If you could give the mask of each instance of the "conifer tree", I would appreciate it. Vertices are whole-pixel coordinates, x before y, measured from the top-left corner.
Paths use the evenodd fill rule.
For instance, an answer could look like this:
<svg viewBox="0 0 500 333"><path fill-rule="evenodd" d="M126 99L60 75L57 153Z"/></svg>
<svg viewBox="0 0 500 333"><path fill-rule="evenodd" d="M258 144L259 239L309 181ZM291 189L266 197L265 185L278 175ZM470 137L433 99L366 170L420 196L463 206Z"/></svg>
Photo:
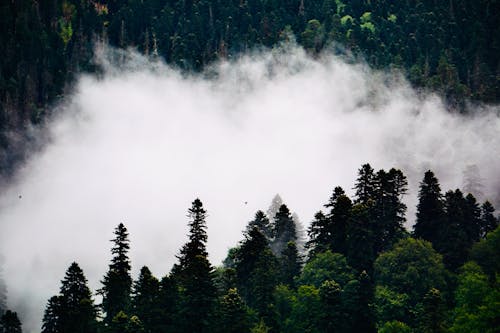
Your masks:
<svg viewBox="0 0 500 333"><path fill-rule="evenodd" d="M174 279L181 289L178 317L179 319L177 328L179 332L205 332L209 331L216 291L213 279L213 269L208 259L208 254L206 250L207 235L206 230L206 211L203 207L202 202L198 199L194 199L192 206L188 211L189 223L189 240L182 248L178 257L179 263L174 266L172 273Z"/></svg>
<svg viewBox="0 0 500 333"><path fill-rule="evenodd" d="M465 228L467 234L468 242L470 243L469 248L475 242L479 241L481 238L481 209L475 197L470 193L465 197L464 217L465 221L464 229Z"/></svg>
<svg viewBox="0 0 500 333"><path fill-rule="evenodd" d="M368 272L371 275L373 263L376 257L375 250L375 236L373 222L371 219L370 213L371 209L365 205L361 204L355 204L352 209L351 222L350 222L347 234L347 251L346 256L350 266L351 266L359 272L364 271Z"/></svg>
<svg viewBox="0 0 500 333"><path fill-rule="evenodd" d="M341 288L339 284L334 281L328 280L321 285L319 292L321 304L321 311L318 326L320 332L328 333L343 332L344 330L345 319L342 311Z"/></svg>
<svg viewBox="0 0 500 333"><path fill-rule="evenodd" d="M274 218L274 238L271 244L271 248L276 256L280 256L285 247L286 247L287 243L291 241L295 243L297 238L296 233L295 227L295 223L287 206L283 204L279 208L279 209Z"/></svg>
<svg viewBox="0 0 500 333"><path fill-rule="evenodd" d="M273 237L273 229L268 217L266 215L263 211L259 210L260 211L257 211L253 220L249 222L246 228L246 232L248 233L255 227L265 236L269 243L271 241Z"/></svg>
<svg viewBox="0 0 500 333"><path fill-rule="evenodd" d="M481 207L480 230L480 234L481 238L487 237L486 236L486 234L494 230L498 227L499 221L499 220L494 217L495 208L493 206L489 201L485 201Z"/></svg>
<svg viewBox="0 0 500 333"><path fill-rule="evenodd" d="M104 286L98 291L102 296L102 308L105 314L104 321L107 325L112 325L113 318L121 311L127 313L130 309L130 298L132 286L132 279L130 273L131 267L128 252L130 248L127 229L121 222L114 231L115 237L112 241L114 245L111 251L113 257L108 271L101 282Z"/></svg>
<svg viewBox="0 0 500 333"><path fill-rule="evenodd" d="M97 310L93 303L92 296L83 272L77 263L73 262L68 269L64 278L61 283L60 295L52 297L48 302L43 319L42 329L42 333L88 333L97 332L97 320L96 322Z"/></svg>
<svg viewBox="0 0 500 333"><path fill-rule="evenodd" d="M141 268L139 279L134 284L132 298L132 308L134 315L137 315L141 322L145 333L152 333L156 332L156 327L162 320L159 306L160 300L159 298L160 294L160 282L152 274L148 267L145 266Z"/></svg>
<svg viewBox="0 0 500 333"><path fill-rule="evenodd" d="M306 244L306 247L309 251L309 258L313 257L317 254L325 251L329 249L330 242L331 236L331 232L330 228L329 221L322 211L320 211L315 214L314 219L311 223L308 232L309 240Z"/></svg>
<svg viewBox="0 0 500 333"><path fill-rule="evenodd" d="M294 278L299 276L301 269L302 261L297 248L294 242L288 242L287 247L283 250L280 259L279 257L280 267L280 276L281 274L280 282L292 288L296 287L295 286Z"/></svg>
<svg viewBox="0 0 500 333"><path fill-rule="evenodd" d="M345 194L344 190L340 187L336 187L329 201L325 206L326 208L330 208L330 212L327 216L329 229L331 229L331 233L329 242L330 244L329 249L333 252L341 253L345 255L347 250L347 235L348 225L351 219L352 202Z"/></svg>
<svg viewBox="0 0 500 333"><path fill-rule="evenodd" d="M220 302L220 323L218 326L219 332L230 333L250 332L250 320L248 307L247 307L235 288L232 288L228 290L227 294L223 296Z"/></svg>
<svg viewBox="0 0 500 333"><path fill-rule="evenodd" d="M8 310L1 316L0 321L0 332L3 333L22 333L22 326L20 321L17 315L17 313L10 310Z"/></svg>
<svg viewBox="0 0 500 333"><path fill-rule="evenodd" d="M419 202L417 206L416 221L415 225L413 227L413 234L415 238L420 238L429 241L433 244L438 243L439 236L442 231L444 215L444 211L441 191L439 183L433 172L429 170L425 173L424 178L420 184L419 197Z"/></svg>
<svg viewBox="0 0 500 333"><path fill-rule="evenodd" d="M362 165L358 172L358 177L356 181L354 189L355 189L355 203L368 204L373 198L374 193L375 189L374 180L375 176L374 173L374 169L367 162L366 164Z"/></svg>

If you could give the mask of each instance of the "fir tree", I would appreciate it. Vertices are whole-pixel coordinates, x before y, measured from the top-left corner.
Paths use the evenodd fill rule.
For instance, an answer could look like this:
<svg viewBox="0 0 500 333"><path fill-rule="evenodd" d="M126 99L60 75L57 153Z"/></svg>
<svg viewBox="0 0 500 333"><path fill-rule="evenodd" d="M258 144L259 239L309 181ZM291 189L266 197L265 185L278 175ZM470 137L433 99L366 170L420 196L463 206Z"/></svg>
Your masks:
<svg viewBox="0 0 500 333"><path fill-rule="evenodd" d="M300 275L302 263L302 261L297 248L294 242L288 242L287 247L283 250L279 259L280 265L280 273L281 277L280 282L288 286L294 289L295 285L294 278Z"/></svg>
<svg viewBox="0 0 500 333"><path fill-rule="evenodd" d="M425 173L423 181L420 183L419 198L419 202L417 206L417 217L415 225L413 227L413 233L414 237L423 239L429 241L434 245L438 240L441 232L444 216L444 211L441 191L439 183L433 172L429 170Z"/></svg>
<svg viewBox="0 0 500 333"><path fill-rule="evenodd" d="M279 256L285 247L287 243L291 241L295 242L297 238L296 233L295 227L295 223L287 206L283 204L279 208L279 209L274 218L274 238L271 244L271 248L274 254Z"/></svg>
<svg viewBox="0 0 500 333"><path fill-rule="evenodd" d="M17 314L18 313L8 310L1 316L0 321L0 332L3 333L22 333L22 326L20 321L17 315Z"/></svg>
<svg viewBox="0 0 500 333"><path fill-rule="evenodd" d="M139 279L133 284L132 305L133 313L138 316L142 324L145 333L152 333L156 332L156 326L162 321L161 311L159 307L160 299L159 301L160 291L160 283L151 273L148 267L145 266L141 268Z"/></svg>
<svg viewBox="0 0 500 333"><path fill-rule="evenodd" d="M112 241L114 245L111 251L113 257L108 271L101 282L104 286L98 291L102 296L102 308L105 314L104 322L108 325L112 325L112 319L121 311L127 313L130 309L130 297L132 286L132 279L130 273L131 267L128 252L130 248L127 229L121 222L114 231L115 237Z"/></svg>
<svg viewBox="0 0 500 333"><path fill-rule="evenodd" d="M264 235L270 243L273 237L273 229L268 218L264 212L260 210L258 211L257 211L253 220L249 222L246 228L246 233L248 233L255 227Z"/></svg>
<svg viewBox="0 0 500 333"><path fill-rule="evenodd" d="M499 221L499 220L494 217L495 208L493 206L489 201L486 201L481 207L480 230L480 234L481 238L482 238L486 237L487 233L488 233L494 230L498 227Z"/></svg>
<svg viewBox="0 0 500 333"><path fill-rule="evenodd" d="M178 257L179 263L175 265L172 271L173 278L178 284L181 291L180 296L179 310L178 314L179 318L177 329L180 332L205 332L209 331L216 291L213 279L213 269L208 260L208 254L206 250L207 235L206 230L206 212L201 201L197 199L193 201L192 206L188 211L189 223L189 240L182 248Z"/></svg>
<svg viewBox="0 0 500 333"><path fill-rule="evenodd" d="M306 244L306 247L309 251L309 258L313 257L317 254L325 251L329 249L330 242L331 236L331 229L329 224L330 220L326 217L322 211L320 211L315 214L314 219L311 223L308 232L309 240Z"/></svg>
<svg viewBox="0 0 500 333"><path fill-rule="evenodd" d="M325 206L326 208L330 208L330 212L327 216L329 229L331 229L330 233L329 248L332 252L340 253L345 255L347 250L347 235L348 225L351 219L352 202L345 194L344 190L340 187L336 187L329 201Z"/></svg>
<svg viewBox="0 0 500 333"><path fill-rule="evenodd" d="M46 308L43 320L42 333L88 333L97 332L97 320L96 322L97 310L93 303L91 292L87 285L87 281L81 268L74 262L69 267L64 278L61 283L60 295L52 297L49 301Z"/></svg>
<svg viewBox="0 0 500 333"><path fill-rule="evenodd" d="M375 189L374 180L375 176L374 173L374 169L368 163L361 166L361 167L358 171L358 177L356 181L354 189L355 189L355 203L368 204L371 199L372 201Z"/></svg>

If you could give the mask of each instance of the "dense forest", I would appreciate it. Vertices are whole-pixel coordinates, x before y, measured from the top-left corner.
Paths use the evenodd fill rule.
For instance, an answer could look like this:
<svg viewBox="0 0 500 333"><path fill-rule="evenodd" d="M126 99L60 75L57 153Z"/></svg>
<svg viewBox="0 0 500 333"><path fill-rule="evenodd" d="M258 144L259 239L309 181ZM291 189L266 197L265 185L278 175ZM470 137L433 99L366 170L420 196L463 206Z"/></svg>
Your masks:
<svg viewBox="0 0 500 333"><path fill-rule="evenodd" d="M375 68L403 71L415 87L436 91L446 98L453 109L462 109L466 100L497 103L500 99L500 59L500 2L493 0L408 1L332 0L238 0L234 1L200 0L15 0L0 3L0 162L1 175L9 175L15 168L16 162L23 160L26 144L34 140L29 128L46 120L53 104L67 92L78 73L98 71L92 60L95 44L101 41L120 48L134 48L145 54L161 57L168 63L187 71L202 71L205 65L219 59L232 59L244 52L265 47L271 48L281 41L293 38L314 56L324 49L347 55L352 59L362 58Z"/></svg>
<svg viewBox="0 0 500 333"><path fill-rule="evenodd" d="M276 199L267 213L258 210L243 232L243 239L230 250L222 266L216 268L208 261L206 211L199 199L194 200L188 211L189 238L177 254L177 262L168 274L158 280L145 265L135 281L131 275L131 264L128 254L131 245L127 228L121 223L115 228L110 266L101 281L102 287L94 294L87 285L85 274L76 262L70 265L61 282L60 293L47 300L41 333L238 332L483 332L498 332L500 317L500 238L499 217L494 217L494 208L488 201L479 204L472 194L465 195L458 189L442 193L439 182L432 171L427 171L420 185L416 221L411 232L404 228L406 207L402 200L407 188L406 176L398 169L375 171L368 163L358 170L354 198L349 198L341 187L335 187L323 210L317 213L308 230L308 241L303 245L297 221L287 206ZM0 322L0 332L21 332L21 324L15 312L5 311ZM99 304L93 303L96 293L103 301Z"/></svg>

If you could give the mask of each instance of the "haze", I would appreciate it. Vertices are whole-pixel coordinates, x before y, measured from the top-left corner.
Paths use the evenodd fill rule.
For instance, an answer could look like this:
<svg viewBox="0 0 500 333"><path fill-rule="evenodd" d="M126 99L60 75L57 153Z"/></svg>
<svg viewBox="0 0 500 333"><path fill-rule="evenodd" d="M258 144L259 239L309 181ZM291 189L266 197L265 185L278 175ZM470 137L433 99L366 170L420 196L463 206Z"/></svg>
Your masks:
<svg viewBox="0 0 500 333"><path fill-rule="evenodd" d="M194 199L199 196L208 212L208 246L211 262L218 266L228 250L242 239L242 230L258 209L266 210L275 194L279 193L291 210L296 212L306 227L338 184L351 194L358 167L367 161L376 169L398 167L409 177L408 228L414 219L418 184L428 168L435 172L444 190L462 187L462 173L467 166L476 165L484 181L483 196L499 204L500 108L496 106L481 106L469 117L447 112L438 96L416 93L401 76L374 71L362 64L350 64L328 53L314 60L295 46L286 46L280 49L245 56L235 61L218 63L201 75L184 75L154 59L148 59L134 53L122 53L104 48L98 51L98 61L104 69L103 76L81 76L74 91L55 111L57 115L48 127L48 141L41 152L34 155L18 173L14 183L3 191L0 201L1 251L6 257L5 271L10 309L20 312L25 332L38 332L47 299L57 293L66 269L73 260L83 268L93 291L97 289L109 263L114 228L121 222L129 228L134 279L141 266L148 265L158 278L168 273L182 244L186 241L187 210Z"/></svg>

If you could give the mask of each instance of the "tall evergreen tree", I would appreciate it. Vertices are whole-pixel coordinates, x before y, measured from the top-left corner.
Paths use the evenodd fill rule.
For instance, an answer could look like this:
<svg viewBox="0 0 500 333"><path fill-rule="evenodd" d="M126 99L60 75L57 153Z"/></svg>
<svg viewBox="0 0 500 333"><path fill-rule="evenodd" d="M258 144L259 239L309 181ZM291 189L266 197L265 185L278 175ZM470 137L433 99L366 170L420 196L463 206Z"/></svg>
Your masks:
<svg viewBox="0 0 500 333"><path fill-rule="evenodd" d="M375 189L374 180L375 176L374 173L374 169L370 166L371 165L367 163L362 165L358 172L358 177L356 181L354 189L355 189L355 203L368 204L371 199L372 201Z"/></svg>
<svg viewBox="0 0 500 333"><path fill-rule="evenodd" d="M371 275L373 263L376 257L375 248L375 235L373 223L370 216L371 208L361 204L355 204L352 209L351 221L348 228L347 247L346 257L350 265L359 272L366 271Z"/></svg>
<svg viewBox="0 0 500 333"><path fill-rule="evenodd" d="M469 244L470 242L469 248L475 242L479 241L481 238L481 209L475 197L470 193L465 197L464 215L465 225L463 226L466 231Z"/></svg>
<svg viewBox="0 0 500 333"><path fill-rule="evenodd" d="M97 320L96 322L97 310L93 303L92 296L83 272L77 263L73 262L68 269L64 278L61 283L60 295L52 297L48 302L43 320L42 333L88 333L97 332Z"/></svg>
<svg viewBox="0 0 500 333"><path fill-rule="evenodd" d="M331 236L331 232L330 228L329 221L322 211L320 211L315 214L314 219L311 223L308 232L309 240L306 244L306 247L309 251L309 258L313 257L317 254L325 251L329 249L330 242Z"/></svg>
<svg viewBox="0 0 500 333"><path fill-rule="evenodd" d="M141 269L138 280L134 284L132 298L132 311L134 315L137 315L141 322L145 333L152 333L156 332L157 326L162 320L160 305L160 282L152 274L148 267L144 266Z"/></svg>
<svg viewBox="0 0 500 333"><path fill-rule="evenodd" d="M499 221L500 220L496 219L494 215L495 209L492 204L488 201L485 201L481 207L480 231L480 235L482 239L483 238L487 235L486 234L494 230L498 227Z"/></svg>
<svg viewBox="0 0 500 333"><path fill-rule="evenodd" d="M329 226L331 230L331 236L329 249L333 252L341 253L345 255L347 250L347 233L348 227L351 217L352 202L341 187L336 187L329 201L325 206L326 208L330 208L330 212L327 216Z"/></svg>
<svg viewBox="0 0 500 333"><path fill-rule="evenodd" d="M248 233L255 227L264 235L270 243L273 238L273 229L268 217L266 215L263 211L259 210L260 211L257 211L253 220L249 222L246 228L246 233Z"/></svg>
<svg viewBox="0 0 500 333"><path fill-rule="evenodd" d="M274 238L271 244L271 248L275 254L275 255L279 256L285 248L290 241L295 242L297 238L296 233L295 227L295 223L287 206L283 204L279 208L279 209L274 218Z"/></svg>
<svg viewBox="0 0 500 333"><path fill-rule="evenodd" d="M131 267L128 253L130 246L128 237L129 235L127 230L123 223L120 223L114 231L115 237L112 241L114 245L111 251L113 257L108 271L101 282L104 286L98 291L102 296L102 308L105 314L104 321L107 325L112 325L112 319L121 311L128 313L130 309L130 298L132 287L132 279L130 273Z"/></svg>
<svg viewBox="0 0 500 333"><path fill-rule="evenodd" d="M340 285L334 281L328 280L323 283L320 288L319 291L321 305L321 309L318 326L319 332L329 333L344 332L345 319L342 307L341 290L342 292Z"/></svg>
<svg viewBox="0 0 500 333"><path fill-rule="evenodd" d="M417 206L416 221L415 225L413 227L413 234L415 238L420 238L429 241L434 244L438 241L444 221L444 210L441 191L439 183L433 172L429 170L425 173L424 178L420 184L419 197L419 202Z"/></svg>
<svg viewBox="0 0 500 333"><path fill-rule="evenodd" d="M372 217L375 223L374 227L375 243L375 252L379 253L390 248L395 242L403 236L405 231L404 227L406 206L402 201L402 197L407 191L407 180L403 173L399 170L393 168L386 172L383 170L379 170L376 175L374 180L375 186L375 202L372 211Z"/></svg>
<svg viewBox="0 0 500 333"><path fill-rule="evenodd" d="M17 314L18 313L8 310L1 316L0 321L0 332L3 333L22 333L22 326L20 321L17 315Z"/></svg>
<svg viewBox="0 0 500 333"><path fill-rule="evenodd" d="M182 248L178 257L179 263L175 265L172 271L173 278L178 284L181 291L177 327L178 332L206 332L210 330L210 324L216 293L213 277L213 269L208 259L208 254L206 250L207 235L206 230L206 211L203 207L202 203L199 199L195 199L191 207L188 211L189 223L189 240Z"/></svg>
<svg viewBox="0 0 500 333"><path fill-rule="evenodd" d="M280 265L280 282L292 288L296 287L295 286L294 278L298 276L301 271L302 261L297 248L294 242L288 242L287 247L283 250L279 259Z"/></svg>

